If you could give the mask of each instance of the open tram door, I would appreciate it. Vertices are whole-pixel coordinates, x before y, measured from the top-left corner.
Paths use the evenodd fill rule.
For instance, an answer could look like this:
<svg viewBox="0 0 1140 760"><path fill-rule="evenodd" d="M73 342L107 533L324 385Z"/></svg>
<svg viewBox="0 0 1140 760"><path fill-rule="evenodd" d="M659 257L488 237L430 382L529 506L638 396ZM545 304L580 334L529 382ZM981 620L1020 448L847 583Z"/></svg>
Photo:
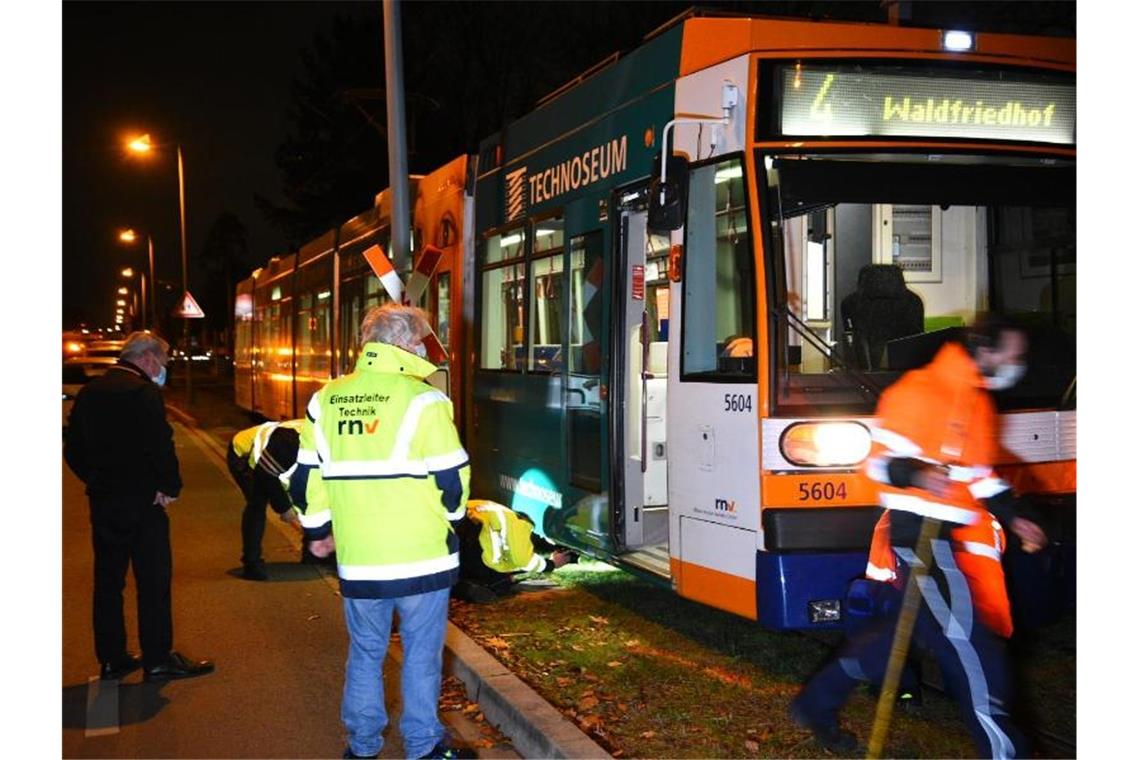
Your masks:
<svg viewBox="0 0 1140 760"><path fill-rule="evenodd" d="M644 186L617 191L615 201L616 253L614 264L616 330L614 334L613 388L621 395L615 409L614 446L618 477L614 479L614 527L623 561L664 577L669 577L668 448L666 437L666 395L668 379L669 293L668 268L669 236L648 230L648 187Z"/></svg>

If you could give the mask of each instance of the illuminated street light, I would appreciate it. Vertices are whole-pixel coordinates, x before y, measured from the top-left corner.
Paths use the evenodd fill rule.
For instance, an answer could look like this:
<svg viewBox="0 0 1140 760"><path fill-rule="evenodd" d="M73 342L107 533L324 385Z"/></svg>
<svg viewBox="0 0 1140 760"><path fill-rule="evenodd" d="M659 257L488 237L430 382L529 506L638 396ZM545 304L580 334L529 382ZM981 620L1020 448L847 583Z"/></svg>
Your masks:
<svg viewBox="0 0 1140 760"><path fill-rule="evenodd" d="M179 194L180 235L182 272L182 284L184 296L189 295L188 282L188 264L186 232L185 187L182 150L180 144L176 146L177 171ZM149 134L144 134L130 141L127 145L129 151L137 155L145 155L150 153L154 148ZM187 363L186 380L186 402L188 406L193 404L191 369ZM188 352L190 348L189 343L189 319L183 318L183 350Z"/></svg>
<svg viewBox="0 0 1140 760"><path fill-rule="evenodd" d="M116 301L116 305L121 307L125 307L126 303L127 302L123 299L119 299Z"/></svg>
<svg viewBox="0 0 1140 760"><path fill-rule="evenodd" d="M117 292L121 295L127 295L129 290L125 287L120 287Z"/></svg>
<svg viewBox="0 0 1140 760"><path fill-rule="evenodd" d="M157 294L155 290L156 284L154 269L154 250L152 237L148 232L147 237L147 244L149 268L149 278L146 274L140 275L141 297L141 314L143 326L146 328L148 283L149 279L150 302L150 326L154 327L157 323ZM133 244L137 239L137 234L134 229L129 228L120 231L118 239L125 244Z"/></svg>
<svg viewBox="0 0 1140 760"><path fill-rule="evenodd" d="M133 152L139 154L147 154L153 150L151 139L149 134L144 134L129 142L127 148Z"/></svg>
<svg viewBox="0 0 1140 760"><path fill-rule="evenodd" d="M134 274L133 268L128 267L121 270L121 275L126 278L131 278Z"/></svg>

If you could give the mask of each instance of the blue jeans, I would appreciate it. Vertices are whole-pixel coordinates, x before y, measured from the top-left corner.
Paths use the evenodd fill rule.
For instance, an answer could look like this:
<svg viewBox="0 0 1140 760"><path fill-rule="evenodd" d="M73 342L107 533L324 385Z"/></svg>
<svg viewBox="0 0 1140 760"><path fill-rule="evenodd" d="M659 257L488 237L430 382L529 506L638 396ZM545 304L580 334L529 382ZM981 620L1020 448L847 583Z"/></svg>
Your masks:
<svg viewBox="0 0 1140 760"><path fill-rule="evenodd" d="M384 702L382 666L391 634L393 610L399 613L399 629L404 657L401 675L403 710L400 725L406 757L416 758L427 754L444 736L444 728L438 717L438 704L441 687L442 656L450 588L423 594L384 599L344 598L345 617L350 639L341 715L348 734L348 743L354 754L367 756L379 753L383 743L381 733L388 723Z"/></svg>

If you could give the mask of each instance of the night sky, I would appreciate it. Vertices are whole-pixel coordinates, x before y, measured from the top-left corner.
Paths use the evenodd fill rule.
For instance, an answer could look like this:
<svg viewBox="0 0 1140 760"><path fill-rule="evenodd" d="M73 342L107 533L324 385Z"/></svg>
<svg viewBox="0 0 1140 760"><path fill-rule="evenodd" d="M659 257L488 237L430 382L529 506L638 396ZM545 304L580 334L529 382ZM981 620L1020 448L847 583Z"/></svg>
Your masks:
<svg viewBox="0 0 1140 760"><path fill-rule="evenodd" d="M154 234L157 279L181 283L175 143L181 144L184 158L189 251L201 246L210 225L223 210L236 214L247 227L253 251L280 252L286 240L254 207L254 192L282 204L281 181L272 154L287 132L286 113L291 78L300 74L300 50L312 44L314 33L328 30L336 14L379 17L379 3L121 3L67 2L63 9L63 315L65 327L74 319L94 320L95 327L112 324L111 298L121 266L145 261L145 245L132 251L117 242L117 229L128 226ZM126 134L147 131L155 142L171 147L146 160L128 157L122 146Z"/></svg>

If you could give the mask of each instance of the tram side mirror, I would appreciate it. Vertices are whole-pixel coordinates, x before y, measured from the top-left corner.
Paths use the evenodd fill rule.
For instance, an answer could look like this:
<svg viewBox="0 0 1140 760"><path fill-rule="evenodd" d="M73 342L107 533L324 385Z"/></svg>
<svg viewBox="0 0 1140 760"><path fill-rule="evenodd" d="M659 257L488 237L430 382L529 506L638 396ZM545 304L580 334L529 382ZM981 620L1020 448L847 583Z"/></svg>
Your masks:
<svg viewBox="0 0 1140 760"><path fill-rule="evenodd" d="M660 175L660 153L654 159L654 178L650 185L647 227L653 232L665 232L677 230L683 226L687 210L688 162L683 156L670 156L666 162L666 175L663 181Z"/></svg>

